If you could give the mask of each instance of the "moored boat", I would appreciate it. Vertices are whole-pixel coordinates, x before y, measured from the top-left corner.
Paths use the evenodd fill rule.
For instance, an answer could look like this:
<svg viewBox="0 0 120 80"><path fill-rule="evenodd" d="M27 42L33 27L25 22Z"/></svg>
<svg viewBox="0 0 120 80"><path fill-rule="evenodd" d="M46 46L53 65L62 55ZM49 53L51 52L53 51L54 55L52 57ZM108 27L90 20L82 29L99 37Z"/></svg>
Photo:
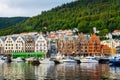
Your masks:
<svg viewBox="0 0 120 80"><path fill-rule="evenodd" d="M116 65L120 65L120 57L112 57L114 58L110 58L109 61L111 63Z"/></svg>
<svg viewBox="0 0 120 80"><path fill-rule="evenodd" d="M42 64L54 64L54 61L52 61L48 58L44 58L46 59L40 60L41 65Z"/></svg>
<svg viewBox="0 0 120 80"><path fill-rule="evenodd" d="M12 62L25 62L25 60L23 58L19 57L15 59L12 59Z"/></svg>
<svg viewBox="0 0 120 80"><path fill-rule="evenodd" d="M80 59L81 63L98 63L98 59L97 61L96 58L91 56L88 56Z"/></svg>
<svg viewBox="0 0 120 80"><path fill-rule="evenodd" d="M68 57L65 59L59 60L60 63L77 63L77 61L69 57Z"/></svg>

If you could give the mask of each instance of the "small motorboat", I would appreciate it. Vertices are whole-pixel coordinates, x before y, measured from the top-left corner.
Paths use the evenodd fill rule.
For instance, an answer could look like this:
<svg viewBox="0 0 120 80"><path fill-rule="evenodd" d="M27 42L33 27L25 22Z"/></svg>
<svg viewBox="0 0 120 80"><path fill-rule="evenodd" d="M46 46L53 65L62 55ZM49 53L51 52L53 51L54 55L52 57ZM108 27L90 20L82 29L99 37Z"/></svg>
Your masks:
<svg viewBox="0 0 120 80"><path fill-rule="evenodd" d="M97 61L96 58L91 56L88 56L80 59L81 63L98 63L98 59Z"/></svg>
<svg viewBox="0 0 120 80"><path fill-rule="evenodd" d="M40 60L41 65L42 64L54 64L54 61L52 61L48 58L44 58L46 59Z"/></svg>
<svg viewBox="0 0 120 80"><path fill-rule="evenodd" d="M65 59L59 60L60 63L77 63L77 61L69 57L68 57Z"/></svg>
<svg viewBox="0 0 120 80"><path fill-rule="evenodd" d="M116 64L116 65L120 65L120 57L114 57L109 59L109 63Z"/></svg>
<svg viewBox="0 0 120 80"><path fill-rule="evenodd" d="M24 59L20 57L19 57L15 59L12 59L12 62L25 62L25 59Z"/></svg>

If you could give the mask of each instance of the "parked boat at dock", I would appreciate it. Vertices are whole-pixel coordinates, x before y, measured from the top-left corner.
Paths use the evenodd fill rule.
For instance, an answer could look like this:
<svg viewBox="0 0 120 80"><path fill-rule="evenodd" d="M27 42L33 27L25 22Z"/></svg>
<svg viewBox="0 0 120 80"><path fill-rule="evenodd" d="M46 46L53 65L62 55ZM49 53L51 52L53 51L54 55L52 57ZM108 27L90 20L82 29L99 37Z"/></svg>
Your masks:
<svg viewBox="0 0 120 80"><path fill-rule="evenodd" d="M109 59L109 62L115 65L120 65L120 57L113 57Z"/></svg>
<svg viewBox="0 0 120 80"><path fill-rule="evenodd" d="M25 62L25 59L24 59L20 57L19 57L15 59L12 59L12 62Z"/></svg>
<svg viewBox="0 0 120 80"><path fill-rule="evenodd" d="M61 64L62 63L77 63L77 61L69 57L68 57L65 59L59 60Z"/></svg>
<svg viewBox="0 0 120 80"><path fill-rule="evenodd" d="M50 58L44 58L46 59L39 60L41 64L54 64L54 61L50 60Z"/></svg>
<svg viewBox="0 0 120 80"><path fill-rule="evenodd" d="M96 58L91 56L88 56L80 59L81 63L98 63L98 59L97 61Z"/></svg>

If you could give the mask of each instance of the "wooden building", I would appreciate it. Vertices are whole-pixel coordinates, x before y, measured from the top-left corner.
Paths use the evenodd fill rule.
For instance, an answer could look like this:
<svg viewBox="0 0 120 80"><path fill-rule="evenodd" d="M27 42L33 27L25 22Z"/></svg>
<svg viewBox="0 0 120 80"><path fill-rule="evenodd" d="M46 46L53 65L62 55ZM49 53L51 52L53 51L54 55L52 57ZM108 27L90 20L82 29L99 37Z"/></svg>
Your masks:
<svg viewBox="0 0 120 80"><path fill-rule="evenodd" d="M96 35L97 34L93 34L88 42L88 47L89 47L88 51L88 55L92 55L101 54L101 48L100 41Z"/></svg>
<svg viewBox="0 0 120 80"><path fill-rule="evenodd" d="M101 45L101 54L110 55L110 48L106 45Z"/></svg>
<svg viewBox="0 0 120 80"><path fill-rule="evenodd" d="M34 52L35 48L35 44L34 37L30 36L27 36L26 40L25 41L25 52Z"/></svg>

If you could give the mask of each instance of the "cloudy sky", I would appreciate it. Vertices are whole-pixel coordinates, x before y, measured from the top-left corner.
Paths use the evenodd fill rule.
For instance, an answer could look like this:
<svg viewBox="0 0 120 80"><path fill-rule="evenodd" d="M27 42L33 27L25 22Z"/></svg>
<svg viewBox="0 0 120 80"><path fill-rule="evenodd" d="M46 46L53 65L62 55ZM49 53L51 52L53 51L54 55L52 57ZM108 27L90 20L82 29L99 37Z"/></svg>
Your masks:
<svg viewBox="0 0 120 80"><path fill-rule="evenodd" d="M62 5L64 3L68 3L72 1L75 1L73 0L0 0L0 17L8 17L23 16L33 16L37 15L41 13L41 11L50 10L50 9L59 5Z"/></svg>

